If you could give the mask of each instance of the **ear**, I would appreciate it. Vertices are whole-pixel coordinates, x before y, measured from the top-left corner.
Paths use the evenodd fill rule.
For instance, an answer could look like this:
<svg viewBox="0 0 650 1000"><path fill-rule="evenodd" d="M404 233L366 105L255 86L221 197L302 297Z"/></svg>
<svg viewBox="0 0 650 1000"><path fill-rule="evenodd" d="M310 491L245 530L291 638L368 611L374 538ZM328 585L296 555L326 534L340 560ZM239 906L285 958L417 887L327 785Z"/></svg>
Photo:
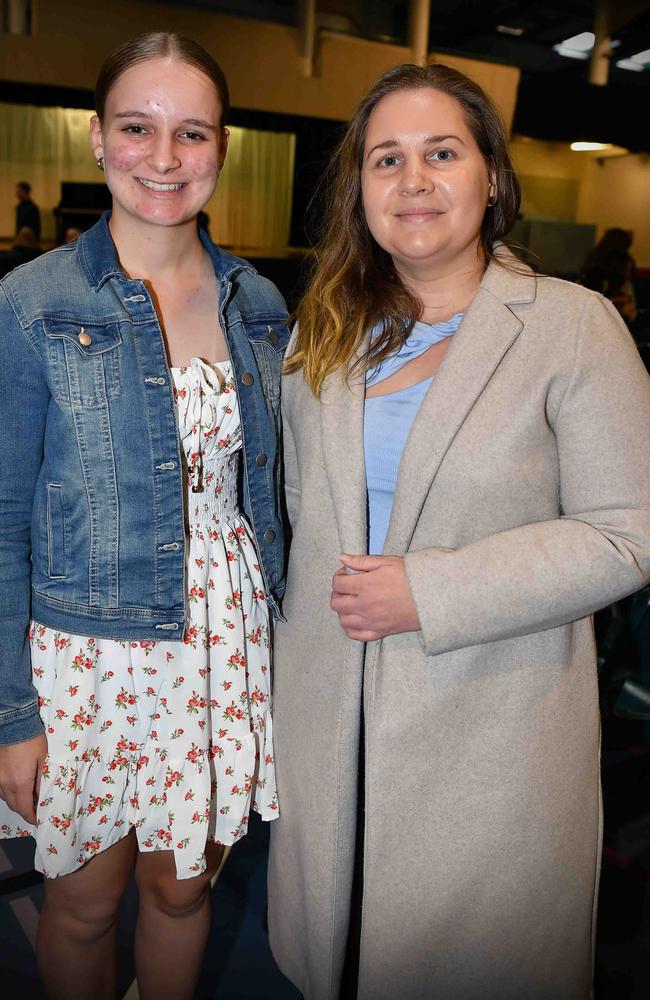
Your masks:
<svg viewBox="0 0 650 1000"><path fill-rule="evenodd" d="M97 115L93 115L90 120L90 143L94 157L97 159L103 155L103 143L102 128L100 120Z"/></svg>
<svg viewBox="0 0 650 1000"><path fill-rule="evenodd" d="M498 191L496 177L496 171L492 168L488 170L489 186L488 200L494 202L497 200L498 195Z"/></svg>
<svg viewBox="0 0 650 1000"><path fill-rule="evenodd" d="M227 152L230 135L230 131L227 127L223 127L220 132L219 143L219 151L218 156L219 172L223 167Z"/></svg>

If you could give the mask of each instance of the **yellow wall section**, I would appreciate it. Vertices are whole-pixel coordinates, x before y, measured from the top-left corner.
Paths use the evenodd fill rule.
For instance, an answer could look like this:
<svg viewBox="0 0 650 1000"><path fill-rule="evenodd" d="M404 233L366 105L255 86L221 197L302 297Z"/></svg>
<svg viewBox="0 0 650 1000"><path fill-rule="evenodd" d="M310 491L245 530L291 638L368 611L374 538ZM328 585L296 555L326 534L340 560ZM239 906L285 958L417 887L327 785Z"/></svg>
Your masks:
<svg viewBox="0 0 650 1000"><path fill-rule="evenodd" d="M634 232L633 254L639 266L650 267L650 213L646 210L650 199L650 156L644 154L607 157L572 152L567 143L547 142L517 136L512 139L511 149L514 165L522 184L524 213L571 218L578 222L597 224L599 238L607 228L620 227Z"/></svg>
<svg viewBox="0 0 650 1000"><path fill-rule="evenodd" d="M92 89L99 66L110 51L127 38L139 32L153 30L176 30L190 35L202 43L220 62L228 79L234 106L238 107L343 120L350 117L357 102L372 81L384 70L412 58L408 48L322 31L318 35L314 78L302 76L297 28L138 0L55 0L35 0L35 34L30 37L0 36L0 79ZM520 72L514 68L435 54L431 58L457 66L482 83L497 102L509 128L512 118Z"/></svg>
<svg viewBox="0 0 650 1000"><path fill-rule="evenodd" d="M634 233L634 241L631 252L639 267L650 267L650 158L648 154L607 158L601 166L593 159L588 165L585 178L580 191L577 216L578 222L593 222L597 224L599 237L607 228L620 227Z"/></svg>

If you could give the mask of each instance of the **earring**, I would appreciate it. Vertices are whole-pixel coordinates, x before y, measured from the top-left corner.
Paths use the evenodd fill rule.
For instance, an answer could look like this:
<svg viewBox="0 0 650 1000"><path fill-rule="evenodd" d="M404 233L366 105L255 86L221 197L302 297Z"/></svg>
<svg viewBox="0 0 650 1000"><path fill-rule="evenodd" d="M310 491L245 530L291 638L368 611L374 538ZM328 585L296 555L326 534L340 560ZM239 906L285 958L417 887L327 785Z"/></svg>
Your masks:
<svg viewBox="0 0 650 1000"><path fill-rule="evenodd" d="M104 169L104 160L103 156L100 155L97 159L97 166L102 172Z"/></svg>
<svg viewBox="0 0 650 1000"><path fill-rule="evenodd" d="M494 206L497 202L497 197L496 193L493 193L489 198L487 202L487 207L494 207Z"/></svg>

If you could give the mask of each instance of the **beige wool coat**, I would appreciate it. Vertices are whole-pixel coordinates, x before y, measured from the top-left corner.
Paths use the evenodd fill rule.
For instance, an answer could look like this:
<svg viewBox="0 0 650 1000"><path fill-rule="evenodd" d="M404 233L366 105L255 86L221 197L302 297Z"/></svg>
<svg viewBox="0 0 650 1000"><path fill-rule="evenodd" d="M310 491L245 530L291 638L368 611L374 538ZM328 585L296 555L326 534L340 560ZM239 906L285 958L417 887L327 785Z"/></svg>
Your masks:
<svg viewBox="0 0 650 1000"><path fill-rule="evenodd" d="M272 825L269 891L271 945L278 964L308 1000L337 1000L345 950L353 872L361 698L365 716L365 826L359 999L367 1000L587 1000L591 990L593 932L601 836L598 698L592 612L643 586L650 576L650 383L631 339L613 307L596 293L556 279L516 273L492 262L417 415L400 468L385 553L403 555L422 629L366 645L346 638L328 602L338 554L366 552L366 494L363 446L363 388L330 375L319 403L297 372L286 377L284 388L288 506L293 532L285 616L276 633L274 725L280 819Z"/></svg>

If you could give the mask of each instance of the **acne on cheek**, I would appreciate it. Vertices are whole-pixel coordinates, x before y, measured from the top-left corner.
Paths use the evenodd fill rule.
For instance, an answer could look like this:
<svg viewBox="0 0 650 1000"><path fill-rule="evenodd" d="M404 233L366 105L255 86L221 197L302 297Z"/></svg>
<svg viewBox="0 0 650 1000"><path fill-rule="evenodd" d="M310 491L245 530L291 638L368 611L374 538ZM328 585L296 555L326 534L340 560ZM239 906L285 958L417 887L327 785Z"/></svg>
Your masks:
<svg viewBox="0 0 650 1000"><path fill-rule="evenodd" d="M108 161L110 165L119 170L128 170L140 157L140 151L124 144L115 146L111 148L108 154Z"/></svg>

